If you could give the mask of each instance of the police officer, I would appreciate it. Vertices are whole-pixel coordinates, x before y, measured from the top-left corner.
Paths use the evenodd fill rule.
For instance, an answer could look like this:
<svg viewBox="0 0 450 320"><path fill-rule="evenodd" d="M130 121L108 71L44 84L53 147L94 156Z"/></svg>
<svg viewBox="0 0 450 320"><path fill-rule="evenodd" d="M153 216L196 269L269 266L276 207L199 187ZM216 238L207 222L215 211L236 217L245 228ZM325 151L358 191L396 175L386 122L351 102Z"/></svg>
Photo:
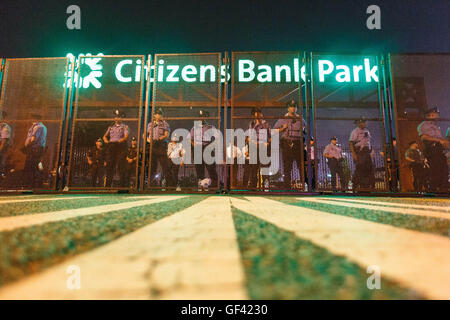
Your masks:
<svg viewBox="0 0 450 320"><path fill-rule="evenodd" d="M349 140L350 147L355 165L355 169L353 177L353 183L354 189L374 189L375 185L375 172L372 160L374 156L373 150L371 144L371 136L370 132L367 128L367 121L363 116L354 122L358 126L351 132Z"/></svg>
<svg viewBox="0 0 450 320"><path fill-rule="evenodd" d="M416 141L412 141L409 143L409 147L405 153L405 158L411 169L413 176L413 180L414 190L417 192L421 192L427 189L426 182L426 171L428 168L428 164L422 154L420 150Z"/></svg>
<svg viewBox="0 0 450 320"><path fill-rule="evenodd" d="M243 180L244 187L245 189L249 183L249 189L257 189L258 175L260 171L261 165L259 155L259 150L264 142L268 148L270 137L270 126L268 122L262 118L263 116L261 107L255 107L251 109L251 114L254 118L249 124L248 130L254 130L254 135L250 135L248 141L248 145L246 153L246 157L248 157L244 166L244 175ZM267 133L267 141L260 141L260 132L265 129ZM252 148L256 150L256 154L251 154L252 144L257 146ZM263 176L263 183L265 183L265 179ZM251 163L255 161L256 159L256 163Z"/></svg>
<svg viewBox="0 0 450 320"><path fill-rule="evenodd" d="M2 111L2 118L0 124L0 184L2 179L5 176L6 172L6 164L7 152L10 146L11 140L11 128L5 121L7 114L5 111Z"/></svg>
<svg viewBox="0 0 450 320"><path fill-rule="evenodd" d="M430 168L430 185L431 191L440 192L448 192L448 169L447 160L445 154L445 150L449 145L449 141L443 137L442 133L436 122L439 117L439 112L437 108L430 108L425 113L426 120L419 124L417 130L424 146L424 157L428 160Z"/></svg>
<svg viewBox="0 0 450 320"><path fill-rule="evenodd" d="M91 179L91 186L93 187L104 186L104 180L103 180L105 168L107 164L106 159L106 153L103 147L103 142L101 138L98 138L95 143L95 147L90 150L87 156L88 163L90 167Z"/></svg>
<svg viewBox="0 0 450 320"><path fill-rule="evenodd" d="M38 187L42 187L43 181L43 176L41 172L43 169L41 161L44 153L46 144L47 136L47 129L45 125L40 121L42 115L38 114L31 115L36 121L33 122L32 125L28 131L23 150L26 156L24 168L24 179L30 183L25 183L25 185L30 186L34 188Z"/></svg>
<svg viewBox="0 0 450 320"><path fill-rule="evenodd" d="M209 112L204 110L199 110L198 116L202 118L200 128L193 127L190 132L191 140L191 144L193 148L192 154L194 155L195 151L198 147L202 147L200 149L203 156L204 149L211 143L215 143L212 139L208 139L206 135L206 131L211 129L211 130L216 128L207 122L204 118L209 117ZM199 189L200 191L201 187L200 182L205 179L205 167L207 171L213 187L217 186L217 179L216 164L206 164L202 156L201 163L195 163L195 169L198 181Z"/></svg>
<svg viewBox="0 0 450 320"><path fill-rule="evenodd" d="M333 136L330 140L330 144L325 147L323 154L327 161L328 166L330 170L331 176L331 183L333 191L337 190L336 189L336 179L338 174L340 180L342 189L346 191L348 182L344 174L343 165L343 161L342 150L337 144L337 137Z"/></svg>
<svg viewBox="0 0 450 320"><path fill-rule="evenodd" d="M170 127L168 123L163 119L163 113L162 109L157 109L154 113L153 121L148 124L147 131L147 142L152 143L151 164L151 171L150 176L152 177L156 172L159 163L162 169L163 175L167 181L171 186L173 183L173 177L172 173L170 169L170 165L169 160L167 154L167 148L168 140L170 133Z"/></svg>
<svg viewBox="0 0 450 320"><path fill-rule="evenodd" d="M103 141L107 144L108 148L107 159L107 168L106 187L112 187L114 175L117 166L120 178L120 187L126 187L126 163L125 159L127 150L127 141L129 134L129 129L127 125L121 122L123 117L124 119L125 114L119 112L119 110L115 110L114 114L115 118L115 122L107 130L103 137Z"/></svg>
<svg viewBox="0 0 450 320"><path fill-rule="evenodd" d="M291 100L286 105L288 111L284 116L285 118L278 120L273 127L281 133L281 140L280 144L283 162L284 180L285 188L291 189L291 172L293 169L294 160L295 160L300 171L301 149L301 141L302 131L306 124L297 112L298 105L295 100Z"/></svg>
<svg viewBox="0 0 450 320"><path fill-rule="evenodd" d="M137 157L138 159L137 141L136 137L132 137L131 142L131 146L128 148L126 158L127 176L127 180L131 185L132 183L131 179L135 178L136 169Z"/></svg>

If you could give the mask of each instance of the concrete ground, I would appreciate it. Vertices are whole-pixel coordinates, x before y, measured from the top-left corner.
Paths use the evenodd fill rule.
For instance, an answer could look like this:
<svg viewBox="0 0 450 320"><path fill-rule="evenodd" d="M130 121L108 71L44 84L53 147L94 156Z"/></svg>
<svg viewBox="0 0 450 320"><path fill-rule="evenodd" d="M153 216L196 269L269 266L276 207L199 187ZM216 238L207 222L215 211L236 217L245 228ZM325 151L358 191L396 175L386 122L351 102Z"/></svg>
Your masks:
<svg viewBox="0 0 450 320"><path fill-rule="evenodd" d="M435 198L393 198L316 196L312 197L274 196L142 195L90 195L50 195L0 196L0 299L450 299L450 200Z"/></svg>

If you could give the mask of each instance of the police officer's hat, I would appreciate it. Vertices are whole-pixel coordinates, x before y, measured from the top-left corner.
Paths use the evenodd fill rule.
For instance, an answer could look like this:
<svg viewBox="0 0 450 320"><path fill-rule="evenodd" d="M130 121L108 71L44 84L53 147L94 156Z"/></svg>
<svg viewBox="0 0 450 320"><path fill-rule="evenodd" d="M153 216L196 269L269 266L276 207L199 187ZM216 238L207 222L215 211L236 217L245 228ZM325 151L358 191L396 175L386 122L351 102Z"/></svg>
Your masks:
<svg viewBox="0 0 450 320"><path fill-rule="evenodd" d="M209 117L209 112L204 110L199 110L198 115L199 113L199 117Z"/></svg>
<svg viewBox="0 0 450 320"><path fill-rule="evenodd" d="M101 138L99 138L95 141L97 142L101 142L103 145L103 139Z"/></svg>
<svg viewBox="0 0 450 320"><path fill-rule="evenodd" d="M360 118L355 120L354 123L357 124L367 122L367 119L365 117L361 116Z"/></svg>
<svg viewBox="0 0 450 320"><path fill-rule="evenodd" d="M293 99L291 100L286 103L286 107L289 108L289 107L293 107L297 108L298 106L297 102Z"/></svg>
<svg viewBox="0 0 450 320"><path fill-rule="evenodd" d="M330 141L333 140L338 140L336 136L332 136L334 137L331 137Z"/></svg>
<svg viewBox="0 0 450 320"><path fill-rule="evenodd" d="M427 109L424 113L424 115L427 115L431 113L439 113L439 111L437 107L435 107Z"/></svg>
<svg viewBox="0 0 450 320"><path fill-rule="evenodd" d="M162 109L160 108L159 108L155 110L155 114L158 114L163 115L164 114Z"/></svg>
<svg viewBox="0 0 450 320"><path fill-rule="evenodd" d="M131 141L137 141L136 137L133 136L131 139Z"/></svg>
<svg viewBox="0 0 450 320"><path fill-rule="evenodd" d="M259 107L253 107L251 110L251 114L254 115L256 113L262 113L262 109Z"/></svg>
<svg viewBox="0 0 450 320"><path fill-rule="evenodd" d="M114 116L116 117L125 118L126 114L125 116L125 113L118 111L120 110L115 110L114 112Z"/></svg>

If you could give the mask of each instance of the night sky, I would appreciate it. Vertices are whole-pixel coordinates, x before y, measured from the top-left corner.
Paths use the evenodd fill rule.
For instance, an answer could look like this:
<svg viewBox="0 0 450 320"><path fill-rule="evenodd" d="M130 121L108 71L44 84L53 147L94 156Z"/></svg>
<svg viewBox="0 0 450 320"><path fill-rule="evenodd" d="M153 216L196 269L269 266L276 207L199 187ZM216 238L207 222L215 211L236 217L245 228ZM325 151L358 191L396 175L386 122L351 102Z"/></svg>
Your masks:
<svg viewBox="0 0 450 320"><path fill-rule="evenodd" d="M53 1L47 0L1 0L0 11L0 57L44 57L65 56L68 52L77 53L132 54L207 52L228 51L271 51L300 50L342 52L450 52L450 0L393 0L389 1L373 0L361 0L269 1L265 0L211 1L110 0L106 1L64 0ZM66 25L66 9L71 3L81 7L82 30L67 30ZM366 25L366 7L374 3L381 7L381 30L367 30Z"/></svg>

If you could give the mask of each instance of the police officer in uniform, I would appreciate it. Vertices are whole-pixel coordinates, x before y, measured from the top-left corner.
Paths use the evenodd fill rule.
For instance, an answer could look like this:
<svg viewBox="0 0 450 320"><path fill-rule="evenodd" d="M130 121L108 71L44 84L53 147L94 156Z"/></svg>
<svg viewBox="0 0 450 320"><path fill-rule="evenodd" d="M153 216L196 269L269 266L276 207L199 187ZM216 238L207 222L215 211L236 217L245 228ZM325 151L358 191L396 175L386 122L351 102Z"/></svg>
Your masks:
<svg viewBox="0 0 450 320"><path fill-rule="evenodd" d="M107 164L106 159L106 152L103 146L103 142L101 138L96 140L96 146L90 150L87 156L88 163L90 167L91 179L91 186L93 187L104 186L104 170Z"/></svg>
<svg viewBox="0 0 450 320"><path fill-rule="evenodd" d="M162 172L164 177L171 186L173 183L173 176L170 167L169 158L168 160L167 151L168 140L170 133L170 127L168 123L163 119L163 113L162 109L157 109L154 113L154 117L153 121L148 124L147 131L147 141L149 144L152 143L151 158L151 169L150 176L152 177L156 172L159 163L162 169ZM150 146L147 147L150 149Z"/></svg>
<svg viewBox="0 0 450 320"><path fill-rule="evenodd" d="M367 128L367 122L365 118L362 117L355 121L357 127L351 132L349 140L354 163L356 168L355 169L353 177L353 183L354 189L374 189L375 185L375 171L372 159L374 155L371 143L371 136L370 132Z"/></svg>
<svg viewBox="0 0 450 320"><path fill-rule="evenodd" d="M343 166L342 162L343 162L342 150L337 144L337 137L335 136L330 139L330 143L325 148L323 154L327 161L328 166L330 170L331 176L331 183L333 191L337 190L336 189L336 179L338 175L340 180L342 189L346 191L348 182L344 175Z"/></svg>
<svg viewBox="0 0 450 320"><path fill-rule="evenodd" d="M42 187L43 181L43 177L42 172L43 169L41 161L44 154L46 144L47 136L47 129L45 125L40 121L42 115L38 114L31 115L36 121L32 125L28 131L23 150L26 156L24 168L24 180L30 182L25 184L34 188Z"/></svg>
<svg viewBox="0 0 450 320"><path fill-rule="evenodd" d="M286 105L288 111L283 119L279 119L275 124L274 129L277 129L281 135L281 140L280 145L282 154L284 179L285 188L291 189L291 172L293 169L294 160L295 160L300 171L301 149L301 137L303 128L307 125L297 112L298 105L294 100L290 100Z"/></svg>
<svg viewBox="0 0 450 320"><path fill-rule="evenodd" d="M215 143L216 142L207 140L205 132L208 130L216 128L205 120L206 119L201 119L201 128L195 131L195 126L191 129L190 133L191 139L191 144L193 148L192 155L194 155L195 150L195 146L201 146L201 151L203 156L204 149L211 143ZM199 181L199 191L200 189L200 181L205 179L205 167L207 171L213 187L217 186L217 179L216 164L206 164L202 156L202 160L200 164L195 164L195 169L197 177ZM210 116L208 111L200 110L198 116L202 118L206 118Z"/></svg>
<svg viewBox="0 0 450 320"><path fill-rule="evenodd" d="M136 137L132 137L131 142L131 146L128 148L126 157L127 175L127 180L130 184L134 183L130 180L135 178L136 166L137 160L138 158L137 141Z"/></svg>
<svg viewBox="0 0 450 320"><path fill-rule="evenodd" d="M431 191L440 192L448 192L448 169L447 160L445 154L445 150L449 145L449 141L443 137L442 133L436 122L439 117L439 112L437 108L430 108L425 113L426 120L419 124L417 130L424 146L424 156L428 161L430 169L429 168L430 178L430 185Z"/></svg>
<svg viewBox="0 0 450 320"><path fill-rule="evenodd" d="M429 167L423 156L422 152L420 150L416 141L411 141L408 148L405 153L405 158L411 169L413 176L413 180L414 190L417 192L421 192L427 190L426 177L426 173Z"/></svg>
<svg viewBox="0 0 450 320"><path fill-rule="evenodd" d="M103 137L103 141L107 144L108 148L107 161L107 168L106 187L112 187L114 175L117 166L120 178L120 187L126 187L126 163L125 159L127 150L127 141L129 134L129 129L126 124L122 123L122 118L126 116L118 110L115 110L114 114L115 118L114 124L109 127Z"/></svg>
<svg viewBox="0 0 450 320"><path fill-rule="evenodd" d="M7 114L5 111L2 111L2 118L0 124L0 183L2 182L1 181L4 177L6 173L6 163L7 153L10 146L11 140L11 128L5 121Z"/></svg>
<svg viewBox="0 0 450 320"><path fill-rule="evenodd" d="M257 189L258 175L260 171L261 165L259 155L259 149L262 143L265 143L268 147L270 139L270 127L269 123L265 120L260 118L264 117L263 116L261 107L255 107L251 109L251 113L254 118L249 124L248 130L254 130L255 135L249 137L248 141L248 145L246 153L252 149L251 144L257 145L255 149L257 153L256 155L246 154L247 159L244 168L244 175L243 180L244 188L246 188L249 182L249 189ZM260 131L265 129L267 132L267 142L262 142L259 139ZM256 156L256 164L250 162L250 160ZM263 183L265 183L265 179L263 179Z"/></svg>

